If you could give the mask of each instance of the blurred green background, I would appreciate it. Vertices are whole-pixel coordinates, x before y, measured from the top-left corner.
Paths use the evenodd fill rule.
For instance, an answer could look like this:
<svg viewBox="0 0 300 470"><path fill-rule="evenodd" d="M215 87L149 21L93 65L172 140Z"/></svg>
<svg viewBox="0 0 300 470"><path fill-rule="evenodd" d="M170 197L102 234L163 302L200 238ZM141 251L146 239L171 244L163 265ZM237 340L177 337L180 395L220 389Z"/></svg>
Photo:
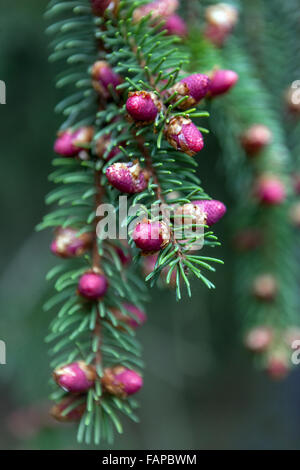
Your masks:
<svg viewBox="0 0 300 470"><path fill-rule="evenodd" d="M45 212L44 197L50 186L47 177L51 167L53 141L60 118L52 111L59 97L54 85L56 66L48 63L48 38L44 35L45 23L43 17L46 0L0 0L0 79L5 81L7 86L7 105L0 105L1 135L1 165L0 180L1 208L0 339L7 343L7 365L0 365L0 449L75 449L75 427L52 423L47 414L50 371L46 345L43 341L52 315L44 313L41 306L51 290L45 279L46 272L55 262L48 250L51 233L35 233L34 228ZM139 334L143 345L146 365L144 390L140 394L141 407L140 411L141 425L126 423L124 435L117 438L114 447L118 449L300 449L299 371L295 371L284 383L274 383L253 368L251 362L241 347L237 326L238 322L232 293L230 233L230 197L226 192L217 159L218 152L214 138L209 137L205 152L201 153L200 172L203 183L209 194L226 202L229 208L229 215L216 228L224 244L217 252L226 262L226 269L221 267L216 274L217 293L207 291L200 285L195 286L193 299L177 304L171 292L152 291L152 300L148 307L149 321Z"/></svg>

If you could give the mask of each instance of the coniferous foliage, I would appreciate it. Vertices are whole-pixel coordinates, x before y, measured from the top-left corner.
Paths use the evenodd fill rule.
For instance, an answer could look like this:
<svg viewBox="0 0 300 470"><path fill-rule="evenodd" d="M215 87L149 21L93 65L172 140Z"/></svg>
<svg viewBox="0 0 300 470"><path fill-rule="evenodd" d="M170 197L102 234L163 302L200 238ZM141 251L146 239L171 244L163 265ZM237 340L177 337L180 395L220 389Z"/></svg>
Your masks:
<svg viewBox="0 0 300 470"><path fill-rule="evenodd" d="M241 340L254 355L254 361L273 378L283 378L292 366L290 358L291 343L300 337L298 323L296 240L294 226L300 227L299 190L299 104L295 98L298 68L291 57L299 53L290 31L297 29L297 0L288 6L276 1L276 10L258 1L255 9L247 2L224 3L187 1L181 4L176 0L133 1L127 0L51 0L47 9L48 31L52 39L50 60L60 61L61 69L56 86L64 91L64 98L55 109L64 118L55 142L54 170L49 179L56 185L45 201L54 207L39 225L39 229L54 228L52 252L64 260L47 274L49 280L55 279L56 293L44 307L56 311L47 340L51 343L53 378L55 382L53 416L61 421L79 421L78 438L80 442L99 444L103 440L112 443L115 430L122 433L121 414L137 421L135 395L143 385L141 350L136 334L146 319L144 304L148 299L147 285L173 288L177 300L192 293L192 279L209 288L215 288L211 276L219 259L214 258L210 249L220 245L211 228L226 212L225 205L209 196L202 187L197 174L201 151L206 143L209 125L221 148L222 172L235 202L229 211L235 269L235 295ZM277 55L280 40L278 31L285 37L285 54ZM250 28L253 17L263 26L258 33ZM278 30L269 28L268 21L278 24ZM182 11L187 22L177 14Z"/></svg>
<svg viewBox="0 0 300 470"><path fill-rule="evenodd" d="M220 261L193 251L197 243L209 247L217 245L218 241L209 227L218 221L226 209L222 203L212 200L205 194L195 173L196 155L203 147L205 128L195 125L192 120L209 116L207 112L195 107L210 89L208 76L198 74L186 78L182 68L188 60L176 37L168 34L152 12L157 8L167 8L166 20L178 5L177 1L158 1L145 14L143 2L93 2L82 0L66 2L50 1L46 14L48 20L56 20L47 29L53 37L51 60L62 60L62 70L56 85L66 90L66 97L55 108L65 118L55 142L54 172L49 177L57 186L47 197L47 203L56 205L37 228L55 227L51 252L65 260L47 274L49 280L55 279L56 294L46 303L45 309L60 308L51 325L51 331L47 339L52 345L51 351L54 382L59 386L52 395L56 403L51 414L60 421L79 421L78 441L99 444L101 439L112 443L114 431L122 432L120 413L136 421L136 400L132 396L142 387L141 369L143 365L140 345L135 336L135 331L145 320L143 309L145 286L132 264L132 256L138 263L143 256L157 254L148 278L152 287L162 275L167 283L175 284L177 300L181 298L181 284L185 285L191 296L190 275L194 275L210 288L214 286L202 270L215 271L210 263ZM114 209L114 221L118 227L134 227L129 230L129 242L106 236L101 223L104 219L103 204L111 204ZM125 216L121 215L120 195L126 195L129 208L142 204L137 212ZM175 207L175 212L166 220L164 210ZM158 208L153 216L153 206Z"/></svg>

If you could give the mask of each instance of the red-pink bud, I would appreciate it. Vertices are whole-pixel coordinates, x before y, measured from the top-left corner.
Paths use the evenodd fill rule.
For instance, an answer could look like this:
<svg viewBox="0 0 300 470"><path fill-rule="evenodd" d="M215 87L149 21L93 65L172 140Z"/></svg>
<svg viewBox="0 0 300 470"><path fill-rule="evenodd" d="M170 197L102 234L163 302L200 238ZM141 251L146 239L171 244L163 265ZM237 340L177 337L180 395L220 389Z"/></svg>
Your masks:
<svg viewBox="0 0 300 470"><path fill-rule="evenodd" d="M217 200L196 200L191 202L193 203L193 204L201 208L202 210L206 215L206 225L211 226L218 222L224 215L226 212L226 206L221 202Z"/></svg>
<svg viewBox="0 0 300 470"><path fill-rule="evenodd" d="M62 388L66 391L70 393L81 393L85 392L93 386L96 378L96 374L94 366L88 365L82 361L78 361L63 366L55 369L53 373L53 377L56 383Z"/></svg>
<svg viewBox="0 0 300 470"><path fill-rule="evenodd" d="M108 7L111 2L111 0L90 0L91 2L92 10L95 16L102 16Z"/></svg>
<svg viewBox="0 0 300 470"><path fill-rule="evenodd" d="M149 176L146 170L143 170L137 162L129 163L122 163L118 162L108 167L106 171L106 176L110 184L114 187L120 191L124 193L131 194L138 193L143 191L147 188Z"/></svg>
<svg viewBox="0 0 300 470"><path fill-rule="evenodd" d="M252 289L253 291L254 296L259 300L266 301L270 301L274 300L278 290L278 288L276 280L273 275L269 274L264 274L259 276L254 280Z"/></svg>
<svg viewBox="0 0 300 470"><path fill-rule="evenodd" d="M257 181L254 188L255 197L256 196L260 203L268 205L279 205L285 200L286 196L286 190L284 185L282 181L278 177L274 176L261 176Z"/></svg>
<svg viewBox="0 0 300 470"><path fill-rule="evenodd" d="M136 393L140 390L143 385L143 380L141 376L136 371L126 368L122 366L116 366L112 368L108 368L104 369L104 374L102 378L102 385L105 390L111 394L123 398L125 398Z"/></svg>
<svg viewBox="0 0 300 470"><path fill-rule="evenodd" d="M92 235L89 233L85 233L77 236L78 232L74 229L70 228L64 228L60 227L56 232L55 237L51 244L51 250L54 255L64 258L69 258L79 256L86 252L90 248L92 241Z"/></svg>
<svg viewBox="0 0 300 470"><path fill-rule="evenodd" d="M104 136L100 137L96 142L95 150L98 157L102 158L106 161L110 160L120 153L120 150L118 146L115 146L111 147L111 138L108 134Z"/></svg>
<svg viewBox="0 0 300 470"><path fill-rule="evenodd" d="M273 332L271 328L264 326L260 326L250 330L247 334L245 338L245 346L249 349L254 352L262 352L268 349L273 339Z"/></svg>
<svg viewBox="0 0 300 470"><path fill-rule="evenodd" d="M122 83L122 80L120 76L114 72L108 63L104 61L96 61L92 68L92 83L94 88L100 95L106 99L110 96L109 86L111 85L115 90L118 85Z"/></svg>
<svg viewBox="0 0 300 470"><path fill-rule="evenodd" d="M124 249L118 246L115 246L115 250L117 253L121 262L124 267L129 265L131 263L132 259L132 258L128 244L126 243L127 246L124 246Z"/></svg>
<svg viewBox="0 0 300 470"><path fill-rule="evenodd" d="M126 303L123 305L125 309L129 311L132 315L130 318L128 315L127 323L133 328L137 328L141 326L146 322L147 318L146 314L136 306L131 304Z"/></svg>
<svg viewBox="0 0 300 470"><path fill-rule="evenodd" d="M225 3L219 3L206 8L205 13L205 18L208 23L215 26L229 30L231 30L236 23L238 19L238 13L237 9L233 6Z"/></svg>
<svg viewBox="0 0 300 470"><path fill-rule="evenodd" d="M241 142L242 146L248 155L254 156L258 153L269 144L271 143L272 139L272 134L270 130L267 126L260 124L255 124L246 130L243 134L241 138Z"/></svg>
<svg viewBox="0 0 300 470"><path fill-rule="evenodd" d="M174 105L180 99L188 95L188 98L180 104L179 104L178 108L184 110L188 109L194 106L200 102L205 96L208 92L210 88L210 81L209 77L203 74L193 74L183 79L178 83L173 86L167 93L170 97L174 92L177 92L177 95L174 99Z"/></svg>
<svg viewBox="0 0 300 470"><path fill-rule="evenodd" d="M126 108L129 115L133 120L138 122L149 123L154 121L157 115L160 111L162 106L157 96L153 92L139 91L130 92L126 103Z"/></svg>
<svg viewBox="0 0 300 470"><path fill-rule="evenodd" d="M177 150L181 151L191 156L193 156L197 153L203 149L204 145L203 137L201 133L191 120L183 117L173 117L170 121L165 130L165 134L169 143Z"/></svg>
<svg viewBox="0 0 300 470"><path fill-rule="evenodd" d="M271 379L277 380L280 380L286 377L290 368L286 356L282 354L275 354L269 358L267 363L266 370Z"/></svg>
<svg viewBox="0 0 300 470"><path fill-rule="evenodd" d="M166 18L170 16L175 12L179 5L178 0L156 0L151 2L136 9L133 14L133 20L136 22L140 21L144 17L151 13L152 19L159 19Z"/></svg>
<svg viewBox="0 0 300 470"><path fill-rule="evenodd" d="M173 14L167 18L166 22L162 28L166 31L168 35L175 35L179 37L183 38L187 37L188 32L186 23L185 22L179 15L175 14Z"/></svg>
<svg viewBox="0 0 300 470"><path fill-rule="evenodd" d="M86 403L81 403L76 406L70 411L65 414L63 412L79 399L73 396L67 396L61 400L58 404L56 404L51 408L50 413L52 417L61 422L76 422L80 420L84 413L86 409Z"/></svg>
<svg viewBox="0 0 300 470"><path fill-rule="evenodd" d="M104 296L108 288L108 283L106 277L102 274L98 274L94 272L88 272L83 274L79 280L78 287L78 293L83 297L90 300L95 300L99 299Z"/></svg>
<svg viewBox="0 0 300 470"><path fill-rule="evenodd" d="M56 153L65 157L73 157L79 154L83 149L84 151L84 146L90 143L93 137L94 132L92 127L83 127L74 131L71 129L67 129L58 133L58 137L55 142L54 146L54 150Z"/></svg>
<svg viewBox="0 0 300 470"><path fill-rule="evenodd" d="M204 34L206 38L214 44L219 47L223 45L225 41L230 34L232 30L238 19L238 13L236 9L232 6L228 4L222 3L217 4L209 7L205 10L206 25Z"/></svg>
<svg viewBox="0 0 300 470"><path fill-rule="evenodd" d="M226 93L235 85L238 80L238 74L231 70L216 70L213 74L211 78L210 90L210 95L213 97Z"/></svg>
<svg viewBox="0 0 300 470"><path fill-rule="evenodd" d="M142 267L143 273L145 277L152 273L155 267L157 259L157 254L153 254L155 255L151 255L144 257Z"/></svg>
<svg viewBox="0 0 300 470"><path fill-rule="evenodd" d="M170 232L169 228L165 222L153 221L148 220L144 220L136 225L133 234L133 239L137 247L145 253L151 253L156 252L162 249L169 243L170 239Z"/></svg>
<svg viewBox="0 0 300 470"><path fill-rule="evenodd" d="M146 314L144 312L134 305L128 303L124 303L123 306L130 314L124 314L122 311L118 310L114 310L114 314L117 319L124 322L129 326L134 329L135 329L141 326L146 322L147 318Z"/></svg>
<svg viewBox="0 0 300 470"><path fill-rule="evenodd" d="M146 277L153 272L156 264L157 258L157 254L153 255L149 255L143 258L142 269L144 276ZM164 287L168 286L169 287L175 287L176 285L176 269L173 270L168 284L166 284L166 278L168 274L170 268L166 267L161 271L161 273L160 277L163 283Z"/></svg>
<svg viewBox="0 0 300 470"><path fill-rule="evenodd" d="M104 15L106 10L113 11L111 12L116 13L118 8L119 2L119 0L90 0L91 2L92 10L94 15L96 16L100 16L100 17Z"/></svg>

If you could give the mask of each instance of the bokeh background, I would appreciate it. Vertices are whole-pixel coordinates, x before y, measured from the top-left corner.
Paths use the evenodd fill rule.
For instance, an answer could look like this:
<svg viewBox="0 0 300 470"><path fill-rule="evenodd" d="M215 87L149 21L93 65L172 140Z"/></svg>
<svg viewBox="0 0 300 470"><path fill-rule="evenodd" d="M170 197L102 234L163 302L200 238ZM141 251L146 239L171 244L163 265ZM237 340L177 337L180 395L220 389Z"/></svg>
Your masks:
<svg viewBox="0 0 300 470"><path fill-rule="evenodd" d="M5 81L7 86L7 104L0 106L1 159L0 182L1 211L0 256L1 261L0 282L0 339L7 343L7 365L0 365L0 449L64 449L79 448L75 443L76 430L73 426L56 424L48 418L49 360L44 339L51 316L41 309L52 288L45 280L46 271L55 264L48 248L52 233L35 233L35 227L45 212L44 197L50 187L47 177L51 167L53 141L60 118L52 111L60 96L53 85L57 66L48 63L48 38L44 35L45 23L43 16L46 0L0 0L0 79ZM218 253L226 262L226 270L220 266L214 278L218 289L217 294L208 291L200 285L195 286L193 299L177 304L171 292L153 290L148 308L149 321L139 334L143 345L146 365L144 390L140 394L140 425L126 423L124 435L115 439L115 449L300 449L300 408L299 399L300 369L294 371L288 379L281 383L270 382L263 374L254 370L247 354L241 347L237 327L238 321L232 293L231 267L230 220L230 214L217 226L216 233L221 236L223 244ZM225 189L217 158L218 152L213 136L208 139L206 150L201 155L200 170L203 183L209 194L226 202L230 211L230 198Z"/></svg>

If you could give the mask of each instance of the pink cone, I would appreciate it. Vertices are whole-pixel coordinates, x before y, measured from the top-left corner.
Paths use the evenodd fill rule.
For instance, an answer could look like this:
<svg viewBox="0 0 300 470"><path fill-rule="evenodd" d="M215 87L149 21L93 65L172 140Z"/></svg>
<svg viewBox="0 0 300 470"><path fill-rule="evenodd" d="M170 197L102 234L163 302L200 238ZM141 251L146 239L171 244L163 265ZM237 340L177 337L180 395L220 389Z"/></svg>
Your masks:
<svg viewBox="0 0 300 470"><path fill-rule="evenodd" d="M271 302L270 301L274 300L274 299L278 291L278 286L276 280L272 274L263 274L256 277L253 283L253 294L258 300Z"/></svg>
<svg viewBox="0 0 300 470"><path fill-rule="evenodd" d="M193 156L203 149L204 145L203 137L201 133L191 120L186 118L180 117L173 117L170 121L165 130L165 134L169 143L177 150L181 151L191 156Z"/></svg>
<svg viewBox="0 0 300 470"><path fill-rule="evenodd" d="M113 368L108 368L104 370L104 374L102 378L102 385L105 390L113 395L118 396L124 398L128 396L132 395L136 393L140 390L143 385L143 380L141 376L136 371L126 368L122 366L117 366Z"/></svg>
<svg viewBox="0 0 300 470"><path fill-rule="evenodd" d="M86 409L86 404L85 402L78 405L66 414L62 413L70 406L71 406L73 402L77 401L78 397L67 396L69 397L64 398L57 404L52 407L50 411L51 416L58 421L63 422L76 422L80 420L84 413Z"/></svg>
<svg viewBox="0 0 300 470"><path fill-rule="evenodd" d="M62 388L70 393L81 393L85 392L93 386L96 378L96 373L94 367L89 365L82 361L78 361L55 369L53 373L53 377L56 383Z"/></svg>
<svg viewBox="0 0 300 470"><path fill-rule="evenodd" d="M89 143L92 139L93 135L93 129L90 127L82 127L75 131L68 129L59 133L54 145L54 149L55 153L65 157L73 157L79 154L85 148L79 145L84 145Z"/></svg>
<svg viewBox="0 0 300 470"><path fill-rule="evenodd" d="M166 22L163 27L164 31L165 29L168 35L175 35L179 37L184 38L188 35L187 26L185 22L179 15L175 14L173 14L167 18Z"/></svg>
<svg viewBox="0 0 300 470"><path fill-rule="evenodd" d="M249 349L254 352L262 352L268 349L271 343L273 338L273 334L272 330L268 327L264 326L260 326L252 329L247 334L245 338L245 346Z"/></svg>
<svg viewBox="0 0 300 470"><path fill-rule="evenodd" d="M133 14L133 18L135 22L140 21L144 17L151 13L153 19L158 19L167 18L173 14L176 10L178 8L179 4L178 0L155 0L151 2L136 9Z"/></svg>
<svg viewBox="0 0 300 470"><path fill-rule="evenodd" d="M125 303L124 302L123 306L125 309L131 313L131 315L127 314L125 314L119 310L114 312L117 319L124 322L129 326L134 329L136 329L140 327L146 322L147 318L146 314L141 310L133 304Z"/></svg>
<svg viewBox="0 0 300 470"><path fill-rule="evenodd" d="M145 253L149 253L158 251L165 247L169 243L170 239L170 232L168 226L163 222L146 220L137 224L134 230L133 235L133 239L137 247Z"/></svg>
<svg viewBox="0 0 300 470"><path fill-rule="evenodd" d="M92 272L88 272L83 274L80 279L78 285L78 293L83 297L90 300L97 300L104 296L108 288L108 283L106 278L103 274L99 274Z"/></svg>
<svg viewBox="0 0 300 470"><path fill-rule="evenodd" d="M246 152L250 155L255 155L272 142L272 134L268 127L264 125L260 124L255 124L249 128L245 131L241 138L241 142L242 146Z"/></svg>
<svg viewBox="0 0 300 470"><path fill-rule="evenodd" d="M179 82L174 85L167 93L170 97L175 92L177 92L177 95L174 99L174 105L181 98L187 96L189 97L177 106L180 109L185 110L190 108L196 105L205 97L208 92L210 88L210 80L208 76L200 73L191 75L183 79Z"/></svg>
<svg viewBox="0 0 300 470"><path fill-rule="evenodd" d="M238 80L238 74L231 70L218 70L213 73L211 78L210 91L210 95L213 97L226 93L235 85Z"/></svg>
<svg viewBox="0 0 300 470"><path fill-rule="evenodd" d="M100 137L96 142L96 153L99 158L103 158L106 162L110 160L120 153L120 150L118 146L111 147L111 137L108 135L107 135Z"/></svg>
<svg viewBox="0 0 300 470"><path fill-rule="evenodd" d="M111 0L90 0L91 2L92 9L95 16L103 16L103 15L105 11L109 6L111 2Z"/></svg>
<svg viewBox="0 0 300 470"><path fill-rule="evenodd" d="M109 87L110 86L117 91L116 87L123 82L120 76L114 72L108 63L104 61L97 61L92 68L92 83L94 88L102 97L106 99L110 96L110 92Z"/></svg>
<svg viewBox="0 0 300 470"><path fill-rule="evenodd" d="M132 257L130 251L129 252L127 248L126 250L118 246L116 246L115 249L123 266L127 266L131 263L132 259Z"/></svg>
<svg viewBox="0 0 300 470"><path fill-rule="evenodd" d="M290 367L285 356L278 355L278 356L274 355L269 358L266 368L267 373L270 377L271 378L275 380L280 380L284 379L287 375L289 371Z"/></svg>
<svg viewBox="0 0 300 470"><path fill-rule="evenodd" d="M148 173L140 167L139 163L120 163L118 162L108 167L106 171L106 176L110 184L121 192L129 194L133 194L138 193L143 191L147 188L148 182Z"/></svg>
<svg viewBox="0 0 300 470"><path fill-rule="evenodd" d="M268 205L279 205L285 200L286 196L286 190L284 185L282 181L278 177L274 176L263 176L256 182L254 191L256 196L260 203Z"/></svg>
<svg viewBox="0 0 300 470"><path fill-rule="evenodd" d="M87 233L77 236L78 233L77 230L70 228L64 228L60 227L57 231L54 239L51 244L51 250L54 255L64 258L70 258L82 255L85 252L90 248L92 242L92 238L91 234Z"/></svg>
<svg viewBox="0 0 300 470"><path fill-rule="evenodd" d="M135 121L148 123L154 121L161 108L161 104L155 94L151 92L140 91L130 92L126 103L126 107L127 111L131 118Z"/></svg>
<svg viewBox="0 0 300 470"><path fill-rule="evenodd" d="M225 205L220 201L216 200L196 200L191 202L195 205L196 205L202 209L202 210L206 215L206 225L211 226L218 222L225 214L227 209Z"/></svg>

